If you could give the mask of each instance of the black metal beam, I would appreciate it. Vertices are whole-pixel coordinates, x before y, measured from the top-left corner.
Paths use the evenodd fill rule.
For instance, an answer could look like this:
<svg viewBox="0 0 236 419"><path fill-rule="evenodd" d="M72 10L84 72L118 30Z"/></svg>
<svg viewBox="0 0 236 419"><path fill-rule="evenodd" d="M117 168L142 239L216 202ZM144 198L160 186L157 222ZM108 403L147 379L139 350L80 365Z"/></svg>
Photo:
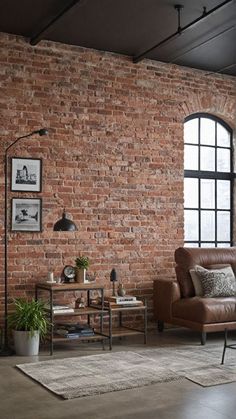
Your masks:
<svg viewBox="0 0 236 419"><path fill-rule="evenodd" d="M184 57L183 56L196 49L203 46L209 42L216 39L217 37L221 36L230 31L233 29L235 29L236 25L234 25L227 28L225 29L211 37L204 41L196 45L195 45L187 50L186 50L170 59L170 62L174 62L180 58Z"/></svg>
<svg viewBox="0 0 236 419"><path fill-rule="evenodd" d="M212 9L208 12L206 12L205 7L202 15L188 24L182 28L179 26L176 32L174 32L174 33L148 49L142 53L137 55L133 57L133 63L137 63L144 59L148 54L157 48L170 41L184 32L185 32L200 22L226 6L230 3L236 1L234 0L226 0L220 4Z"/></svg>
<svg viewBox="0 0 236 419"><path fill-rule="evenodd" d="M62 17L75 6L82 0L73 0L72 2L65 7L58 13L54 16L48 24L35 35L30 39L30 44L34 46L38 44L48 32L52 30L54 25L58 22L58 20Z"/></svg>

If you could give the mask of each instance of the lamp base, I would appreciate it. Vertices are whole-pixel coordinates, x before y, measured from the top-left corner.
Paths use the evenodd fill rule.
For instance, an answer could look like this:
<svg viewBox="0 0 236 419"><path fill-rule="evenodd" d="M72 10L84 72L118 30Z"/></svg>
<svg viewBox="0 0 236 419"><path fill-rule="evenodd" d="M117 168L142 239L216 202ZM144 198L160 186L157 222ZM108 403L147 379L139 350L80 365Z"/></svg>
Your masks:
<svg viewBox="0 0 236 419"><path fill-rule="evenodd" d="M117 296L117 294L115 286L115 281L113 281L113 289L112 296Z"/></svg>
<svg viewBox="0 0 236 419"><path fill-rule="evenodd" d="M3 346L0 350L0 357L12 356L15 353L14 350L7 346L3 345Z"/></svg>

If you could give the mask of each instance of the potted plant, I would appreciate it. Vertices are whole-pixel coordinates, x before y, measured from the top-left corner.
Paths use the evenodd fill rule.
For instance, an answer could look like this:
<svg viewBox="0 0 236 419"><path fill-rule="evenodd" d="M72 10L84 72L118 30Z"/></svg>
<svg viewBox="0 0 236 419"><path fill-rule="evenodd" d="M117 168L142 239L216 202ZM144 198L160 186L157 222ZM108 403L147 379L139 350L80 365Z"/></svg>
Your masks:
<svg viewBox="0 0 236 419"><path fill-rule="evenodd" d="M31 356L32 355L38 355L39 349L39 340L45 336L47 332L48 328L50 324L47 316L45 304L41 301L37 301L33 299L29 301L19 298L14 301L15 308L13 313L9 314L9 327L13 330L13 334L15 350L17 355Z"/></svg>
<svg viewBox="0 0 236 419"><path fill-rule="evenodd" d="M90 264L89 258L85 256L79 256L81 257L77 257L75 261L76 267L76 276L75 278L77 282L84 283L86 282L86 272Z"/></svg>

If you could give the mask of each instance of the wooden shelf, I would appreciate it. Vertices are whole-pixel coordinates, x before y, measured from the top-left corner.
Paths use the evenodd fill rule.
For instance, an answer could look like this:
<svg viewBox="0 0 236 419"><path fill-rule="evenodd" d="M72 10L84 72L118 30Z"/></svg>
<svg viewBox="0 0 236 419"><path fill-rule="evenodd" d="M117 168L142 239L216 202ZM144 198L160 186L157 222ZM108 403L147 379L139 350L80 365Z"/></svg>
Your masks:
<svg viewBox="0 0 236 419"><path fill-rule="evenodd" d="M76 282L72 283L53 283L51 284L46 282L44 283L37 283L36 286L39 289L43 289L51 291L64 291L83 290L100 290L104 288L103 286L93 283L87 283L85 284Z"/></svg>
<svg viewBox="0 0 236 419"><path fill-rule="evenodd" d="M98 309L100 308L91 307L87 307L85 308L75 309L74 312L60 313L53 313L53 317L57 317L77 316L87 315L94 314L108 314L108 311L104 309L105 310ZM50 313L50 309L47 309L47 312Z"/></svg>
<svg viewBox="0 0 236 419"><path fill-rule="evenodd" d="M112 337L117 337L132 336L141 334L142 336L144 333L145 332L140 330L140 331L132 329L130 329L127 327L121 327L117 328L113 328L112 331Z"/></svg>
<svg viewBox="0 0 236 419"><path fill-rule="evenodd" d="M54 335L52 340L53 340L54 343L64 342L79 341L100 341L104 339L109 339L109 336L104 334L104 335L97 333L97 334L90 336L82 336L74 338L68 338Z"/></svg>
<svg viewBox="0 0 236 419"><path fill-rule="evenodd" d="M117 307L117 308L113 306L114 307L106 308L107 310L111 310L113 312L129 311L140 310L145 310L146 308L146 306L144 305L139 305L135 306L129 306Z"/></svg>

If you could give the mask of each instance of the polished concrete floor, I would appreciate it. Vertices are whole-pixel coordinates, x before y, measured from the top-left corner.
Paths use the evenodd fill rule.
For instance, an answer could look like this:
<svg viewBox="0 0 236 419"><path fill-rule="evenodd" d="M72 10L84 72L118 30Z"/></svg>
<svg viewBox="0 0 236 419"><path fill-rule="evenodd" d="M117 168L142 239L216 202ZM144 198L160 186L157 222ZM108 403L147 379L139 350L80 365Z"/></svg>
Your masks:
<svg viewBox="0 0 236 419"><path fill-rule="evenodd" d="M228 384L205 388L184 379L180 381L157 384L135 389L109 393L101 395L70 400L62 400L17 370L14 366L21 363L50 359L46 351L41 352L39 357L26 358L13 356L0 358L0 419L106 419L198 419L236 419L236 382ZM147 346L184 344L193 344L200 345L199 335L186 329L169 329L160 334L154 332L149 334ZM72 343L65 347L57 348L53 357L58 358L87 355L102 352L98 343L82 344L76 349ZM113 351L129 350L133 351L144 347L140 336L134 339L130 337L122 341L118 340L114 342ZM209 334L207 345L218 343L223 346L223 333Z"/></svg>

